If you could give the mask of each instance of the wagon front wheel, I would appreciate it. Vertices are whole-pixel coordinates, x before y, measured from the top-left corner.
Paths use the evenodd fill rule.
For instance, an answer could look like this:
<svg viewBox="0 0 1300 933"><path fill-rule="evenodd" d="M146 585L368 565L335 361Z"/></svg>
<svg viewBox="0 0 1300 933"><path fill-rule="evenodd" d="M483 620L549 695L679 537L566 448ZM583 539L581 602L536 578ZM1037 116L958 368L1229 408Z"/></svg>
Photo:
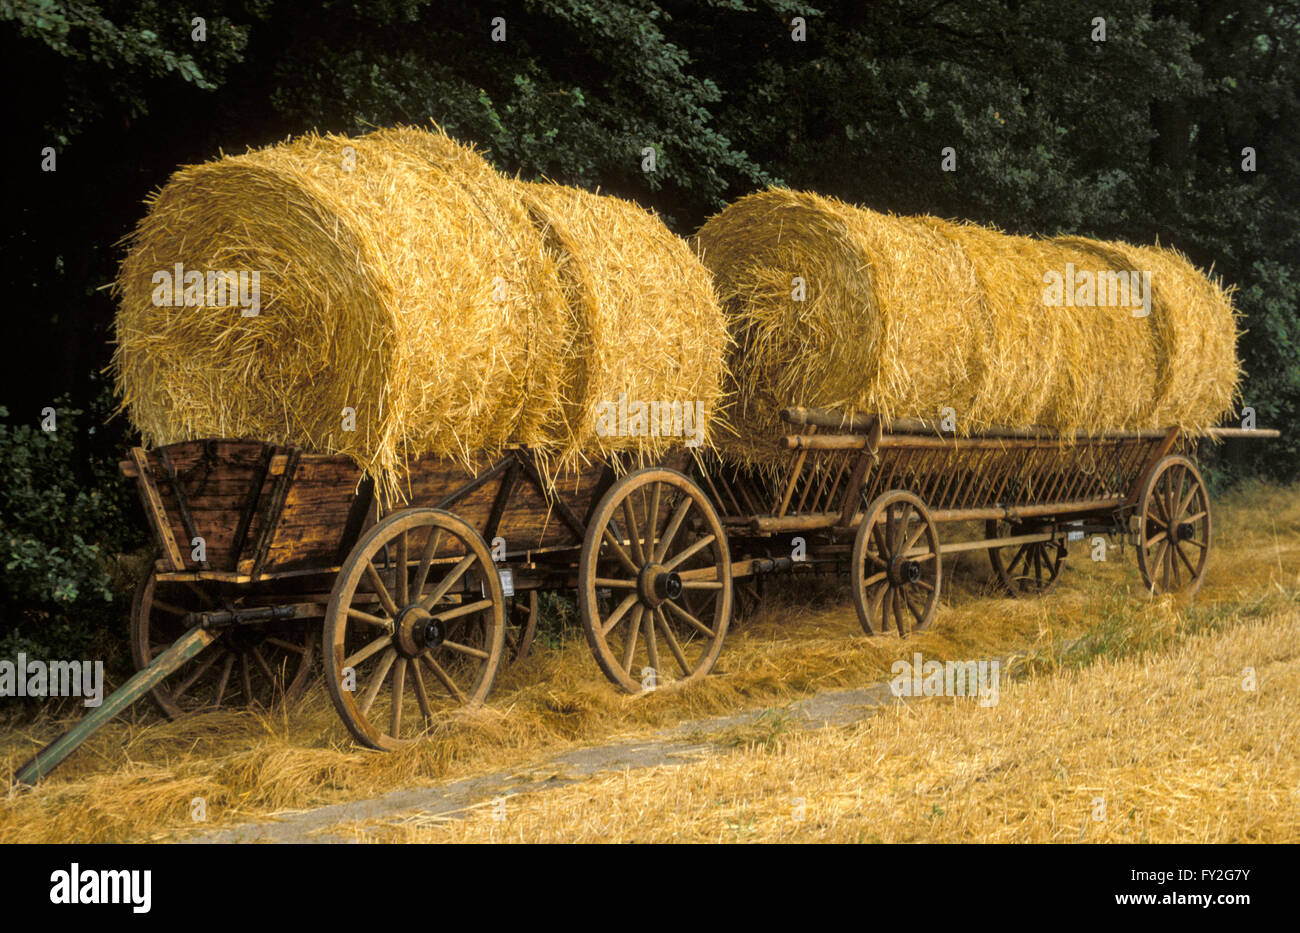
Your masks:
<svg viewBox="0 0 1300 933"><path fill-rule="evenodd" d="M731 566L727 541L715 510L698 485L674 470L651 468L632 473L615 483L601 499L588 526L579 562L579 609L584 631L600 668L611 681L630 693L696 681L712 671L725 640L732 604Z"/></svg>
<svg viewBox="0 0 1300 933"><path fill-rule="evenodd" d="M856 534L850 569L854 604L864 631L869 635L881 633L893 626L902 638L912 631L922 631L929 626L935 614L941 584L942 568L936 527L923 502L912 493L896 490L885 493L870 503Z"/></svg>
<svg viewBox="0 0 1300 933"><path fill-rule="evenodd" d="M203 656L177 670L150 692L159 709L170 719L205 710L225 709L289 707L299 699L312 676L318 621L282 620L225 629ZM234 586L205 581L176 581L160 577L153 567L135 590L130 621L130 643L135 670L142 670L190 629L192 614L212 611L249 609L275 603Z"/></svg>
<svg viewBox="0 0 1300 933"><path fill-rule="evenodd" d="M504 600L500 579L482 537L463 520L445 511L424 508L399 511L377 524L357 543L337 577L326 612L323 647L326 682L335 707L354 737L365 746L394 751L420 739L442 715L481 703L490 690L504 651Z"/></svg>
<svg viewBox="0 0 1300 933"><path fill-rule="evenodd" d="M1159 462L1146 484L1139 503L1139 544L1137 551L1139 568L1144 584L1152 594L1180 591L1190 596L1196 592L1203 582L1211 544L1211 523L1208 491L1198 470L1190 459L1181 455L1172 455Z"/></svg>

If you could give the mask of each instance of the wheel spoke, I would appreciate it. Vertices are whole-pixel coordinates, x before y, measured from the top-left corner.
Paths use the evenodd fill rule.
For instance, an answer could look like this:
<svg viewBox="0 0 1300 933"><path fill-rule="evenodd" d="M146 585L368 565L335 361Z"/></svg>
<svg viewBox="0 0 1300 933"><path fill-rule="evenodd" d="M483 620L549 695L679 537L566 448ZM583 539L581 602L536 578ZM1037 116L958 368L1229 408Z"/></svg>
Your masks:
<svg viewBox="0 0 1300 933"><path fill-rule="evenodd" d="M462 704L466 703L465 695L443 668L427 653L420 656L420 661L427 666L451 696L458 702Z"/></svg>
<svg viewBox="0 0 1300 933"><path fill-rule="evenodd" d="M457 563L447 575L443 578L429 595L421 599L419 604L425 611L430 611L462 577L471 565L476 562L478 558L476 554L471 552Z"/></svg>
<svg viewBox="0 0 1300 933"><path fill-rule="evenodd" d="M662 484L655 482L653 486L653 492L649 509L647 513L647 542L644 552L647 557L652 560L657 550L657 539L658 517L661 499Z"/></svg>
<svg viewBox="0 0 1300 933"><path fill-rule="evenodd" d="M890 552L887 542L887 530L885 526L886 517L883 515L881 520L877 520L873 525L871 531L871 538L876 542L877 548L877 552L880 556L882 564L886 563L886 559Z"/></svg>
<svg viewBox="0 0 1300 933"><path fill-rule="evenodd" d="M654 562L662 562L668 550L672 545L679 530L694 501L687 495L681 502L674 511L667 525L663 536L654 553Z"/></svg>
<svg viewBox="0 0 1300 933"><path fill-rule="evenodd" d="M241 685L244 692L245 700L246 704L251 704L253 700L253 694L251 682L251 671L247 654L240 654L240 671Z"/></svg>
<svg viewBox="0 0 1300 933"><path fill-rule="evenodd" d="M214 708L219 708L223 700L236 658L236 655L232 653L227 653L224 664L215 689L215 695Z"/></svg>
<svg viewBox="0 0 1300 933"><path fill-rule="evenodd" d="M714 631L708 627L701 621L689 612L670 599L661 604L666 607L682 620L696 629L706 637L711 639L715 637Z"/></svg>
<svg viewBox="0 0 1300 933"><path fill-rule="evenodd" d="M905 600L907 607L912 614L918 626L922 623L924 612L916 608L911 598L912 589L908 588L905 592Z"/></svg>
<svg viewBox="0 0 1300 933"><path fill-rule="evenodd" d="M610 545L618 559L628 571L635 575L639 573L640 569L628 555L620 540L613 530L613 524L611 520L603 530L603 538Z"/></svg>
<svg viewBox="0 0 1300 933"><path fill-rule="evenodd" d="M347 618L353 619L373 625L383 629L388 632L391 632L394 624L392 620L383 618L349 607L346 611Z"/></svg>
<svg viewBox="0 0 1300 933"><path fill-rule="evenodd" d="M441 541L443 530L440 526L430 530L425 542L414 582L414 594L418 595L422 594L427 579L431 564Z"/></svg>
<svg viewBox="0 0 1300 933"><path fill-rule="evenodd" d="M296 653L302 655L310 654L310 649L305 645L301 645L292 643L277 637L267 637L265 642L280 648L285 651Z"/></svg>
<svg viewBox="0 0 1300 933"><path fill-rule="evenodd" d="M441 647L455 652L477 658L481 660L487 660L491 656L488 652L465 644L449 640L443 640Z"/></svg>
<svg viewBox="0 0 1300 933"><path fill-rule="evenodd" d="M396 660L393 676L392 689L392 699L389 734L396 738L400 738L400 731L402 718L407 660L404 656ZM402 573L405 577L405 568L403 564Z"/></svg>
<svg viewBox="0 0 1300 933"><path fill-rule="evenodd" d="M173 698L179 700L181 696L187 692L216 661L219 656L215 651L201 663L173 692Z"/></svg>
<svg viewBox="0 0 1300 933"><path fill-rule="evenodd" d="M409 666L418 705L427 727L432 721L433 715L420 667L418 663L414 663Z"/></svg>
<svg viewBox="0 0 1300 933"><path fill-rule="evenodd" d="M634 658L636 645L645 608L639 603L633 611L631 618L631 624L625 639L624 651L622 665L623 669L630 675Z"/></svg>
<svg viewBox="0 0 1300 933"><path fill-rule="evenodd" d="M262 654L259 648L255 646L252 650L254 659L263 673L272 684L273 687L277 679L275 674Z"/></svg>
<svg viewBox="0 0 1300 933"><path fill-rule="evenodd" d="M360 703L360 710L363 715L367 714L372 706L397 657L397 651L390 646L380 657L377 668L373 674Z"/></svg>
<svg viewBox="0 0 1300 933"><path fill-rule="evenodd" d="M408 536L404 530L398 535L396 548L397 578L397 593L396 602L403 607L409 605L409 555Z"/></svg>
<svg viewBox="0 0 1300 933"><path fill-rule="evenodd" d="M657 607L653 610L654 616L653 621L658 624L663 633L670 650L682 671L684 676L690 676L691 670L681 646L671 628L661 607Z"/></svg>
<svg viewBox="0 0 1300 933"><path fill-rule="evenodd" d="M663 565L665 571L672 571L704 548L710 546L715 540L715 536L711 533L702 537L687 548L677 554L674 558Z"/></svg>
<svg viewBox="0 0 1300 933"><path fill-rule="evenodd" d="M1180 542L1175 542L1173 546L1176 553L1186 567L1192 580L1196 579L1197 572L1182 550Z"/></svg>
<svg viewBox="0 0 1300 933"><path fill-rule="evenodd" d="M611 613L602 628L601 633L603 637L607 637L613 629L625 615L632 606L638 603L638 595L634 593L628 595Z"/></svg>
<svg viewBox="0 0 1300 933"><path fill-rule="evenodd" d="M488 609L493 605L493 599L482 599L471 603L467 603L435 613L431 614L432 618L442 621L448 621Z"/></svg>
<svg viewBox="0 0 1300 933"><path fill-rule="evenodd" d="M635 589L638 585L638 581L618 578L597 577L595 581L595 586L599 588L620 589Z"/></svg>
<svg viewBox="0 0 1300 933"><path fill-rule="evenodd" d="M346 668L350 667L354 668L384 648L392 643L392 637L386 634L375 639L342 661L341 667Z"/></svg>
<svg viewBox="0 0 1300 933"><path fill-rule="evenodd" d="M157 599L154 599L151 604L151 609L158 609L170 614L184 617L189 614L191 610L185 609Z"/></svg>
<svg viewBox="0 0 1300 933"><path fill-rule="evenodd" d="M371 561L366 561L364 567L366 576L385 610L395 617L399 614L399 610L378 572Z"/></svg>
<svg viewBox="0 0 1300 933"><path fill-rule="evenodd" d="M655 685L659 685L660 675L660 667L657 641L653 616L648 610L643 615L647 652L649 660L649 665L652 671Z"/></svg>
<svg viewBox="0 0 1300 933"><path fill-rule="evenodd" d="M636 519L632 505L632 498L630 494L622 500L622 511L628 531L629 543L634 560L639 564L643 565L647 563L642 545L639 526Z"/></svg>

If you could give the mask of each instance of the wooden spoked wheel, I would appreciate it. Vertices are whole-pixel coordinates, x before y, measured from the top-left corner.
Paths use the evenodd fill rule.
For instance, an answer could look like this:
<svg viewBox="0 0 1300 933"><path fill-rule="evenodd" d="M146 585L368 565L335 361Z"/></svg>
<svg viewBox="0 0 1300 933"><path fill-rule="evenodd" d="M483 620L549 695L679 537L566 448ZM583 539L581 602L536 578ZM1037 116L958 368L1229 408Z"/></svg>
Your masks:
<svg viewBox="0 0 1300 933"><path fill-rule="evenodd" d="M1174 454L1161 460L1147 482L1139 503L1139 545L1137 551L1139 569L1145 585L1152 594L1175 592L1194 594L1202 584L1211 546L1211 520L1208 491L1198 470L1190 458Z"/></svg>
<svg viewBox="0 0 1300 933"><path fill-rule="evenodd" d="M580 616L588 641L602 671L614 683L631 693L692 682L706 676L714 667L725 639L732 603L731 566L727 541L716 512L700 488L680 472L652 467L632 473L617 481L599 502L589 524L580 557L578 579Z"/></svg>
<svg viewBox="0 0 1300 933"><path fill-rule="evenodd" d="M192 712L215 709L287 707L298 700L311 678L318 630L316 622L287 620L234 626L226 630L200 656L171 675L150 692L162 713L173 719ZM161 580L153 567L135 591L130 623L130 638L133 661L137 670L144 668L191 627L185 620L190 613L254 608L267 603L257 601L255 595L209 582L177 582Z"/></svg>
<svg viewBox="0 0 1300 933"><path fill-rule="evenodd" d="M505 615L505 661L510 667L522 662L527 658L535 635L539 614L539 597L536 589L507 598L507 607Z"/></svg>
<svg viewBox="0 0 1300 933"><path fill-rule="evenodd" d="M942 569L936 526L922 501L911 493L895 490L883 494L869 504L856 534L850 569L854 604L864 631L868 634L878 634L893 626L902 638L912 630L921 631L928 627L935 615L941 583Z"/></svg>
<svg viewBox="0 0 1300 933"><path fill-rule="evenodd" d="M358 741L372 748L395 751L422 737L441 714L481 703L490 690L504 651L504 601L500 579L482 537L463 520L445 511L420 508L395 512L369 530L357 543L336 579L324 621L323 650L327 689L343 721Z"/></svg>
<svg viewBox="0 0 1300 933"><path fill-rule="evenodd" d="M998 580L1009 595L1019 598L1025 598L1045 595L1053 589L1059 580L1067 550L1064 538L1054 538L1050 540L989 549L990 562ZM996 538L1046 533L1052 530L1052 523L1012 522L1001 520L989 520L986 524L986 538Z"/></svg>

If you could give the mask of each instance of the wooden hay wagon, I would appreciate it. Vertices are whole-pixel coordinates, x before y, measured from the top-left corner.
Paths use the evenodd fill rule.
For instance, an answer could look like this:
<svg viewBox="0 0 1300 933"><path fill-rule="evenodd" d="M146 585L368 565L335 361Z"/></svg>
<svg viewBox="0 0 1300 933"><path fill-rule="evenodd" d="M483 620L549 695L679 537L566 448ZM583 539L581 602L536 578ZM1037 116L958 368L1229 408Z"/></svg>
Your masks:
<svg viewBox="0 0 1300 933"><path fill-rule="evenodd" d="M1144 584L1152 593L1197 591L1204 578L1212 541L1209 493L1192 456L1195 447L1177 429L1109 432L1066 440L1041 429L993 428L971 436L956 437L920 420L898 419L887 426L876 416L848 416L835 411L793 408L780 414L795 432L780 439L791 454L780 472L715 463L701 478L716 500L734 549L760 554L732 565L746 571L778 561L790 567L790 536L803 537L808 560L848 564L853 604L868 635L894 629L901 635L928 627L934 617L944 577L941 556L968 550L987 550L996 578L1012 597L1045 594L1059 578L1069 538L1104 534L1133 544ZM940 525L971 521L984 523L984 536L958 542L941 540ZM1212 438L1278 437L1278 431L1219 428L1207 432Z"/></svg>
<svg viewBox="0 0 1300 933"><path fill-rule="evenodd" d="M429 457L412 465L406 504L386 510L353 460L241 440L203 440L132 452L121 469L135 480L161 554L139 587L131 615L131 645L138 672L84 720L21 768L15 780L28 784L52 769L98 727L147 692L169 716L225 706L263 706L297 697L311 677L317 645L332 702L355 739L371 748L392 750L418 740L442 715L484 700L500 667L525 657L536 630L539 591L575 591L584 632L602 673L629 693L687 683L709 674L719 657L731 617L734 582L801 566L848 565L853 601L865 632L923 630L933 620L942 584L942 554L986 548L999 581L1016 597L1044 593L1058 580L1069 534L1108 534L1134 542L1144 583L1154 592L1197 590L1212 546L1209 493L1177 430L1109 433L1065 442L1038 430L993 429L971 437L944 436L931 425L790 408L781 415L796 431L780 440L790 455L781 470L751 468L684 449L651 466L599 462L550 477L527 448L512 449L473 468ZM984 521L983 538L941 542L940 524ZM1276 431L1217 429L1217 437L1277 437ZM799 552L790 549L791 535L805 539Z"/></svg>
<svg viewBox="0 0 1300 933"><path fill-rule="evenodd" d="M422 458L410 468L405 504L387 510L352 459L244 440L212 439L131 451L121 470L135 481L160 554L137 589L129 623L136 674L84 720L18 771L17 781L28 784L51 770L99 726L148 692L168 716L221 707L260 706L296 699L309 681L317 646L333 704L355 739L372 748L390 750L406 746L453 709L477 705L487 696L499 668L525 657L537 627L539 590L576 591L589 643L604 674L628 691L692 681L709 673L720 653L730 613L731 582L726 537L707 496L684 473L692 458L686 449L629 473L624 463L598 463L550 475L527 448L511 449L472 468L437 458ZM657 535L642 535L650 511L663 516ZM683 594L693 594L692 611L681 606Z"/></svg>

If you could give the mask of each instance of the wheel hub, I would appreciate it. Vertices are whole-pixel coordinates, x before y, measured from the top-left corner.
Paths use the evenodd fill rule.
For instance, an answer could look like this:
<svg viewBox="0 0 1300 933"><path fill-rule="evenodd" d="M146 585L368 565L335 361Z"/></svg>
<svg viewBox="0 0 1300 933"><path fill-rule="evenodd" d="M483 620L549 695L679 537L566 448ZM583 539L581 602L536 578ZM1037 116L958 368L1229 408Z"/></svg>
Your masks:
<svg viewBox="0 0 1300 933"><path fill-rule="evenodd" d="M1195 536L1195 529L1193 523L1187 522L1181 522L1177 527L1176 537L1181 541L1189 541Z"/></svg>
<svg viewBox="0 0 1300 933"><path fill-rule="evenodd" d="M891 562L889 569L889 575L892 582L897 585L916 583L921 577L921 564L917 561L896 556Z"/></svg>
<svg viewBox="0 0 1300 933"><path fill-rule="evenodd" d="M641 600L653 609L668 600L681 598L684 587L680 574L675 571L667 570L660 564L652 563L643 568L638 579L638 589Z"/></svg>
<svg viewBox="0 0 1300 933"><path fill-rule="evenodd" d="M435 619L423 608L418 604L411 604L401 611L395 621L394 630L394 645L401 654L408 658L414 658L430 648L439 648L446 638L446 628L440 620Z"/></svg>

